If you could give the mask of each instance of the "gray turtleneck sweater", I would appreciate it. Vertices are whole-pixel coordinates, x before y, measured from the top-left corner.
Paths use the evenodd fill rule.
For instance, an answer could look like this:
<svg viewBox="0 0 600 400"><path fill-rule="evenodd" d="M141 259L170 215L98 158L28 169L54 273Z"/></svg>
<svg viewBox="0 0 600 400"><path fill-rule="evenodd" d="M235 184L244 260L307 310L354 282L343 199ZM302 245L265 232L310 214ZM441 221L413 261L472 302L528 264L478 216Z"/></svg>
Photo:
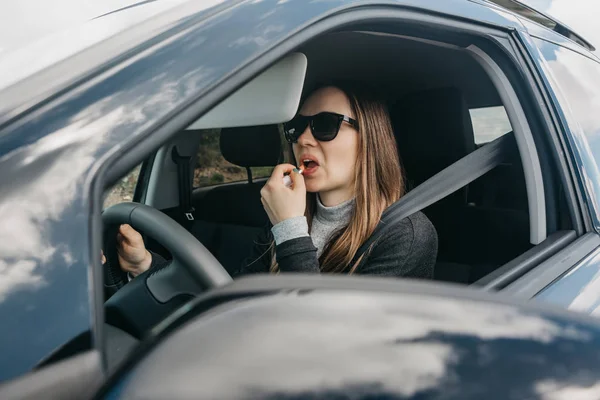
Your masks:
<svg viewBox="0 0 600 400"><path fill-rule="evenodd" d="M324 206L317 194L317 206L315 214L313 218L310 234L306 217L301 216L285 220L275 225L271 229L276 245L301 237L310 237L317 250L317 258L320 257L327 243L335 231L342 228L348 224L350 220L355 201L354 199L349 200L335 206L328 207Z"/></svg>

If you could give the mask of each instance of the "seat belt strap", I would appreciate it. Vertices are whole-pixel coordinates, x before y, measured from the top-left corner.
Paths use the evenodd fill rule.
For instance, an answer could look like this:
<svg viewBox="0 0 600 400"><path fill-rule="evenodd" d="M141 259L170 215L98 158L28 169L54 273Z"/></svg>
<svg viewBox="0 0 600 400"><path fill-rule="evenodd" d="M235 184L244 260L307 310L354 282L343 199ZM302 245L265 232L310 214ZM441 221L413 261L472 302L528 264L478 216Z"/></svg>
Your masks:
<svg viewBox="0 0 600 400"><path fill-rule="evenodd" d="M194 219L194 212L195 210L192 205L192 191L191 184L192 182L190 172L190 165L192 158L191 156L181 156L178 151L175 145L172 150L172 158L177 166L178 185L179 193L179 205L181 216L184 222L188 220L187 224L190 224Z"/></svg>
<svg viewBox="0 0 600 400"><path fill-rule="evenodd" d="M412 190L386 209L383 213L380 221L373 233L361 246L356 253L356 259L365 253L392 228L403 219L435 203L453 193L482 176L503 162L507 156L511 143L514 139L512 132L511 132L483 146L457 161L433 176Z"/></svg>

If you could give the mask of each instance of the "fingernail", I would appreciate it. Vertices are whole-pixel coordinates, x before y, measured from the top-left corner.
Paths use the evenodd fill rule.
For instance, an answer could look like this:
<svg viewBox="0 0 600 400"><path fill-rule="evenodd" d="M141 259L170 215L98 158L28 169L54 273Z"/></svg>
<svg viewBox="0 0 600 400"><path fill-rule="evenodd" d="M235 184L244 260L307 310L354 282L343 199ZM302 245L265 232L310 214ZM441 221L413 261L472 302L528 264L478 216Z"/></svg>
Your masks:
<svg viewBox="0 0 600 400"><path fill-rule="evenodd" d="M293 171L293 172L298 173L300 173L300 170L298 168L294 168Z"/></svg>

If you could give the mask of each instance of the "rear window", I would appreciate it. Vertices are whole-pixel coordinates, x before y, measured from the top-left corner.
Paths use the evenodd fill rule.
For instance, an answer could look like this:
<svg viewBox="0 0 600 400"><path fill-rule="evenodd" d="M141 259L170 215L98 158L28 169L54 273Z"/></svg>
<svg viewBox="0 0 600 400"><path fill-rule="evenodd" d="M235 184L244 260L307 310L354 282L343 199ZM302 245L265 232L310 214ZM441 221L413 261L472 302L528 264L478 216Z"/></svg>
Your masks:
<svg viewBox="0 0 600 400"><path fill-rule="evenodd" d="M246 168L232 164L225 159L222 154L220 148L220 129L210 129L202 132L197 158L197 163L194 172L193 183L193 187L197 188L217 185L227 183L244 181L248 181L248 174ZM251 167L252 178L255 179L269 177L274 167Z"/></svg>
<svg viewBox="0 0 600 400"><path fill-rule="evenodd" d="M483 144L492 141L501 136L513 130L512 128L505 109L504 106L496 106L494 107L490 107L471 109L469 110L473 126L475 142L477 144Z"/></svg>

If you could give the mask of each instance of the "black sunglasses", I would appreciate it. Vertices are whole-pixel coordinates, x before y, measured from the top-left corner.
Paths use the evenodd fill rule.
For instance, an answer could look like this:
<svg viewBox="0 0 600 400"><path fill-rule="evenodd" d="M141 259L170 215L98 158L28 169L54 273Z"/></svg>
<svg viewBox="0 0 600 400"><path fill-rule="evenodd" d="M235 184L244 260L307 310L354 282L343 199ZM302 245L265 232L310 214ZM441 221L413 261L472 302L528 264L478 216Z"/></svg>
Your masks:
<svg viewBox="0 0 600 400"><path fill-rule="evenodd" d="M356 120L347 116L331 112L322 112L312 116L306 116L298 115L288 122L284 124L284 132L286 140L290 143L296 143L298 139L303 133L308 125L313 135L318 141L331 141L336 137L343 122L346 122L358 130L358 124Z"/></svg>

